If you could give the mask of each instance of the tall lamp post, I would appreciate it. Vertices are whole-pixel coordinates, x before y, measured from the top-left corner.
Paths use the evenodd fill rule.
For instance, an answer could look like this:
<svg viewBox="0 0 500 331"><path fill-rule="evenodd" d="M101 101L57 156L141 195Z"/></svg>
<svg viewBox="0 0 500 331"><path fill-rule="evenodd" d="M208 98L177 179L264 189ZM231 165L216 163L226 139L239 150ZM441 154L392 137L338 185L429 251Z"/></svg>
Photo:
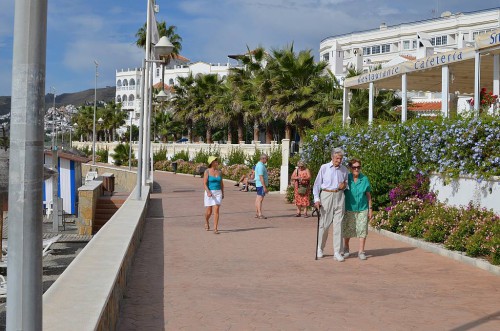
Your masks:
<svg viewBox="0 0 500 331"><path fill-rule="evenodd" d="M133 113L133 109L128 109L129 114L130 118L129 136L129 170L131 170L131 165L132 147L132 127Z"/></svg>
<svg viewBox="0 0 500 331"><path fill-rule="evenodd" d="M92 160L92 164L95 165L95 154L96 134L96 118L97 98L97 87L98 67L99 63L95 60L94 59L95 67L95 88L94 103L93 122L93 145Z"/></svg>
<svg viewBox="0 0 500 331"><path fill-rule="evenodd" d="M53 103L52 120L52 150L54 150L55 144L55 140L54 142L55 136L55 121L54 117L55 115L55 111L56 91L55 87L52 87L53 97Z"/></svg>
<svg viewBox="0 0 500 331"><path fill-rule="evenodd" d="M163 63L163 61L155 60L149 60L145 58L143 61L141 83L141 87L142 95L140 111L140 117L138 152L137 186L136 195L136 199L140 200L142 196L142 180L143 162L142 157L144 137L143 138L144 127L143 123L144 119L144 102L147 92L150 88L146 88L145 73L146 63ZM159 57L163 57L167 56L172 52L174 48L173 44L169 41L167 37L163 36L154 47L155 48L155 52Z"/></svg>

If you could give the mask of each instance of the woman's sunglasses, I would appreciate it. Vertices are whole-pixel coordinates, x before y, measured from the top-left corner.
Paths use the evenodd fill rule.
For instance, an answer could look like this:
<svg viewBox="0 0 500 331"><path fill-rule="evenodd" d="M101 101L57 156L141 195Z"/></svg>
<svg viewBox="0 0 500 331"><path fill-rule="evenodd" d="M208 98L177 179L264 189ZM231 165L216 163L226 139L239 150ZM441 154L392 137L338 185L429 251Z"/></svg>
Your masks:
<svg viewBox="0 0 500 331"><path fill-rule="evenodd" d="M362 169L361 168L361 166L352 166L351 169L356 170Z"/></svg>

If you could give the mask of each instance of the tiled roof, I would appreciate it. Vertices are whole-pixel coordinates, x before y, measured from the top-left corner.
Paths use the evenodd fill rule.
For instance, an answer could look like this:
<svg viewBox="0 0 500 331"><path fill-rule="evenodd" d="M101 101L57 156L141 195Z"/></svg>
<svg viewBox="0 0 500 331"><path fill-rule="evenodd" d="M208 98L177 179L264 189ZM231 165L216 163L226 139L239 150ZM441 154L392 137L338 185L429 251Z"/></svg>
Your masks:
<svg viewBox="0 0 500 331"><path fill-rule="evenodd" d="M430 101L428 102L415 102L408 106L408 111L419 112L437 112L441 111L441 102L439 101ZM401 105L400 105L396 107L396 111L401 111Z"/></svg>
<svg viewBox="0 0 500 331"><path fill-rule="evenodd" d="M169 86L171 85L164 84L164 90L167 91L173 91L173 86ZM162 86L162 82L159 82L155 84L154 83L153 88L158 89L160 89Z"/></svg>
<svg viewBox="0 0 500 331"><path fill-rule="evenodd" d="M407 55L400 55L400 57L404 58L411 61L416 60L416 57L415 56Z"/></svg>
<svg viewBox="0 0 500 331"><path fill-rule="evenodd" d="M181 55L174 55L176 54L172 55L172 58L175 59L176 59L180 61L187 62L191 61L189 59Z"/></svg>
<svg viewBox="0 0 500 331"><path fill-rule="evenodd" d="M412 103L409 107L408 105L408 110L412 111L416 111L420 112L425 111L431 112L429 111L439 111L442 109L442 105L440 101L434 101L430 102L424 102Z"/></svg>

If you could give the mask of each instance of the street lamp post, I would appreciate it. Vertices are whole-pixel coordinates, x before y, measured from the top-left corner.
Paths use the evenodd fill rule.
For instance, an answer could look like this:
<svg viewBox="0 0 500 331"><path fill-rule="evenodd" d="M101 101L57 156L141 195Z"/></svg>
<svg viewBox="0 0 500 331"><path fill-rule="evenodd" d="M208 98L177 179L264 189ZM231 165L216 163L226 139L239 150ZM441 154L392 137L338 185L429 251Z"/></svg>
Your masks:
<svg viewBox="0 0 500 331"><path fill-rule="evenodd" d="M99 63L95 60L94 59L95 67L95 88L94 103L93 122L93 143L92 160L92 164L95 165L95 154L96 134L96 117L97 97L97 87L98 67Z"/></svg>
<svg viewBox="0 0 500 331"><path fill-rule="evenodd" d="M142 182L143 166L148 166L143 164L142 153L143 153L144 133L144 114L146 91L150 90L146 88L145 73L146 63L162 63L165 61L155 60L149 60L145 58L143 61L141 83L141 87L142 95L140 112L139 129L138 158L137 179L137 184L136 199L139 200L142 198ZM158 56L163 57L168 55L172 52L174 47L167 37L163 36L155 46L155 52Z"/></svg>
<svg viewBox="0 0 500 331"><path fill-rule="evenodd" d="M129 135L129 170L131 170L131 165L132 147L132 125L133 113L133 109L129 109L130 120Z"/></svg>
<svg viewBox="0 0 500 331"><path fill-rule="evenodd" d="M52 87L53 95L53 103L52 120L52 150L54 150L55 144L54 140L55 132L55 121L54 117L55 115L55 111L56 91L55 87Z"/></svg>

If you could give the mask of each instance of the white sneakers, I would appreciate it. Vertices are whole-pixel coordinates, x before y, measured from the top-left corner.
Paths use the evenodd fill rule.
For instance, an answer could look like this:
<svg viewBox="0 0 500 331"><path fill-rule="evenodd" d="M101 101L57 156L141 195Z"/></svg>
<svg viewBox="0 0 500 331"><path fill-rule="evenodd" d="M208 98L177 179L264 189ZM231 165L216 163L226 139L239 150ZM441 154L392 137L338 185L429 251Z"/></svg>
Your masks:
<svg viewBox="0 0 500 331"><path fill-rule="evenodd" d="M344 256L344 258L348 258L350 255L349 249L348 248L344 250L343 258Z"/></svg>
<svg viewBox="0 0 500 331"><path fill-rule="evenodd" d="M366 260L367 258L365 254L365 252L362 252L358 253L358 256L360 260Z"/></svg>
<svg viewBox="0 0 500 331"><path fill-rule="evenodd" d="M339 262L343 262L345 260L343 256L339 253L337 251L334 255L333 259L334 257L334 261L335 260Z"/></svg>
<svg viewBox="0 0 500 331"><path fill-rule="evenodd" d="M323 258L323 252L319 247L317 250L317 257L319 258Z"/></svg>

